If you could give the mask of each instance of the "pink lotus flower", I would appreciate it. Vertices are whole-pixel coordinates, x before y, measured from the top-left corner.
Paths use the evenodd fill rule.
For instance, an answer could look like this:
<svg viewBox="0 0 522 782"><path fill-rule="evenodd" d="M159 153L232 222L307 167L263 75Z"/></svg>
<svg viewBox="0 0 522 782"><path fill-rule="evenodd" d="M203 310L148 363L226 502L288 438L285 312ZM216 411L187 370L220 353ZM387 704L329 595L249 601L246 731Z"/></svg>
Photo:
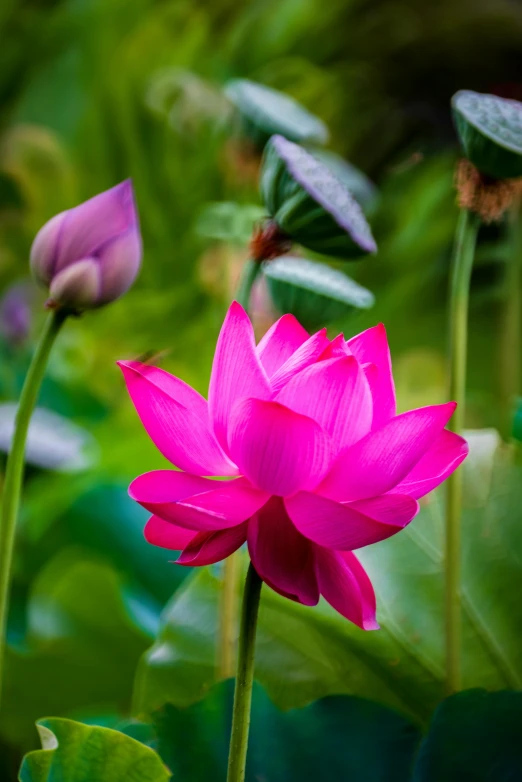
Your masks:
<svg viewBox="0 0 522 782"><path fill-rule="evenodd" d="M142 253L141 238L131 180L127 180L71 209L56 215L41 228L32 245L30 258L32 271L37 280L50 290L51 298L58 304L81 310L101 306L114 300L127 291L136 277L140 266Z"/></svg>
<svg viewBox="0 0 522 782"><path fill-rule="evenodd" d="M266 584L282 595L306 605L316 605L321 594L337 611L364 630L377 629L375 597L371 582L352 550L386 539L404 528L419 511L418 499L439 485L464 460L468 449L464 439L444 429L455 408L455 403L424 407L397 416L390 356L384 327L379 325L347 341L341 335L329 342L324 329L310 337L291 314L277 321L256 347L250 320L240 304L232 303L219 336L211 376L208 402L188 385L160 369L132 361L120 362L129 393L147 432L162 454L182 471L158 470L141 475L130 484L130 496L155 515L146 524L145 537L151 544L182 551L178 562L189 566L208 565L229 556L246 541L254 567ZM234 478L226 481L210 480L208 475Z"/></svg>

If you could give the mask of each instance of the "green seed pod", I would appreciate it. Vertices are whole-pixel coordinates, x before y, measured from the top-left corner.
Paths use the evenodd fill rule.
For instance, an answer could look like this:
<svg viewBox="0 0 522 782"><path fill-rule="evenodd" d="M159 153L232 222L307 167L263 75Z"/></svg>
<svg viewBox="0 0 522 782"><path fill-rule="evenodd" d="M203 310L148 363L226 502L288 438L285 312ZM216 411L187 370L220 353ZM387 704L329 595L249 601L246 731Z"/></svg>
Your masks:
<svg viewBox="0 0 522 782"><path fill-rule="evenodd" d="M315 148L309 150L318 160L326 165L331 171L345 186L351 193L359 204L366 215L370 215L375 211L379 197L379 193L376 186L365 173L349 162L345 160L336 153L326 149L320 148Z"/></svg>
<svg viewBox="0 0 522 782"><path fill-rule="evenodd" d="M349 191L329 169L303 148L280 136L273 136L265 148L261 177L261 194L270 217L278 226L280 230L294 241L316 252L345 259L354 259L364 254L376 252L377 246L361 209Z"/></svg>
<svg viewBox="0 0 522 782"><path fill-rule="evenodd" d="M225 86L225 94L235 106L241 119L241 130L255 145L262 149L273 134L279 134L291 140L302 143L326 144L330 135L324 122L309 112L293 98L266 86L246 79L234 79Z"/></svg>
<svg viewBox="0 0 522 782"><path fill-rule="evenodd" d="M460 142L466 157L481 173L495 179L508 179L522 176L522 103L490 95L463 90L456 93L452 99L453 116Z"/></svg>
<svg viewBox="0 0 522 782"><path fill-rule="evenodd" d="M355 310L368 309L374 305L374 297L371 292L358 284L342 272L325 265L301 258L284 256L263 265L263 271L273 303L280 312L293 314L307 329L313 330L349 314Z"/></svg>

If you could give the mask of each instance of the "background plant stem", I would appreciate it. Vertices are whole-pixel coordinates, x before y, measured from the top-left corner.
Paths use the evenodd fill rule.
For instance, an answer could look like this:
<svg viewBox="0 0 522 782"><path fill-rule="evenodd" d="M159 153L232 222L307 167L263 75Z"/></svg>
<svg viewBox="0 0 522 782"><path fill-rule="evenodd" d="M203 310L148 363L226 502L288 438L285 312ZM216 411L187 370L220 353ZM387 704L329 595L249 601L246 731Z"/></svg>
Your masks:
<svg viewBox="0 0 522 782"><path fill-rule="evenodd" d="M243 782L245 778L246 761L248 744L254 668L255 643L257 623L262 581L250 562L246 578L243 597L242 612L238 651L238 658L228 765L227 782Z"/></svg>
<svg viewBox="0 0 522 782"><path fill-rule="evenodd" d="M228 678L234 675L235 653L235 648L237 633L238 605L238 587L239 569L238 564L239 552L229 556L225 561L223 576L223 588L220 609L218 656L218 675L219 679ZM247 312L253 285L261 269L261 263L250 259L244 265L236 297L236 299Z"/></svg>
<svg viewBox="0 0 522 782"><path fill-rule="evenodd" d="M21 394L15 421L15 428L10 450L7 460L3 492L0 525L0 704L4 670L7 618L13 554L17 519L23 478L25 447L31 416L35 406L50 352L56 337L68 314L65 310L55 310L48 318L28 371Z"/></svg>
<svg viewBox="0 0 522 782"><path fill-rule="evenodd" d="M248 259L245 264L242 273L236 296L236 300L241 304L246 311L248 312L251 293L252 291L253 285L261 269L261 262Z"/></svg>
<svg viewBox="0 0 522 782"><path fill-rule="evenodd" d="M478 216L466 210L461 210L458 222L451 270L449 328L449 383L450 399L457 401L457 408L448 427L454 432L461 433L464 425L465 409L469 292L475 247L480 221ZM461 683L461 535L462 473L458 470L449 477L447 484L445 571L446 687L448 694L459 691Z"/></svg>
<svg viewBox="0 0 522 782"><path fill-rule="evenodd" d="M507 440L510 436L512 431L512 425L515 402L520 392L521 315L521 276L522 254L522 216L520 203L516 203L513 207L509 216L509 256L506 263L504 282L504 301L501 315L500 374L501 410L502 416L501 427L502 433Z"/></svg>

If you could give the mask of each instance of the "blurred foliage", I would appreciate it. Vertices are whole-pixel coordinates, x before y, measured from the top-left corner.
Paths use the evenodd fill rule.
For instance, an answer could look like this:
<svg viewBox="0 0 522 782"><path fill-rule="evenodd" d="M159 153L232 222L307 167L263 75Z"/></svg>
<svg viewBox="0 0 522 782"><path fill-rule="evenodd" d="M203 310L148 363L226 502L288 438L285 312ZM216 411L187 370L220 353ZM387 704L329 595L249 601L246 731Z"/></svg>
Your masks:
<svg viewBox="0 0 522 782"><path fill-rule="evenodd" d="M251 734L246 772L246 782L269 779L274 782L353 779L359 782L451 782L462 779L489 782L516 779L522 766L520 719L522 715L522 693L507 691L488 693L483 689L466 690L443 701L436 710L424 735L404 717L377 703L350 696L333 696L319 700L305 708L284 713L275 707L260 686L256 685L253 692ZM225 781L233 695L233 681L228 681L213 687L203 700L188 708L178 708L168 704L153 714L150 722L130 721L117 723L113 727L90 725L56 718L40 720L38 726L43 749L29 753L23 761L20 782L90 782L95 772L97 782L121 782L170 779L192 782L210 778L219 782ZM72 755L80 761L72 768L68 760Z"/></svg>
<svg viewBox="0 0 522 782"><path fill-rule="evenodd" d="M360 782L394 782L408 779L412 756L419 739L419 731L407 719L382 706L363 699L341 696L325 698L305 708L284 713L275 707L258 684L254 689L250 744L246 775L247 780L269 779L273 782L289 782L293 780L321 780L332 782L342 779L356 779ZM196 780L212 779L221 782L225 780L232 707L233 681L228 681L213 688L204 700L187 709L181 709L168 705L154 714L153 723L157 737L156 749L173 773L173 779Z"/></svg>
<svg viewBox="0 0 522 782"><path fill-rule="evenodd" d="M334 150L367 173L379 188L370 216L379 254L350 267L351 276L375 294L375 308L342 318L334 325L349 335L384 320L390 337L401 410L445 398L445 304L449 260L456 215L452 185L456 146L449 110L449 97L460 87L522 98L522 7L508 0L443 0L430 6L420 0L268 0L239 4L224 0L3 0L0 12L0 293L27 274L27 258L34 233L51 216L131 175L134 179L145 246L143 269L135 288L117 304L68 324L54 351L39 404L88 430L96 444L91 467L67 476L32 466L28 468L15 565L6 702L0 718L0 777L15 780L21 750L36 746L35 719L48 715L109 721L112 727L131 713L131 701L140 708L183 707L204 694L215 679L214 641L220 570L194 572L168 563L169 553L148 546L141 537L146 515L126 497L126 485L136 474L166 465L145 435L126 395L114 361L146 355L205 393L216 336L245 258L248 226L260 216L257 188L258 160L229 135L230 108L221 91L229 78L247 77L289 92L329 125ZM322 605L315 612L286 602L265 590L261 617L258 675L276 703L294 708L326 694L357 692L424 721L442 696L441 496L430 498L412 529L364 554L378 590L381 633L362 634ZM467 487L465 587L466 686L520 687L520 538L520 458L488 433L478 438ZM506 294L505 270L513 251L504 225L482 229L474 274L471 306L468 425L475 428L504 426L499 340ZM0 345L0 402L16 400L30 355L30 344ZM255 305L258 334L276 316L260 289ZM41 326L43 293L33 301L32 339Z"/></svg>
<svg viewBox="0 0 522 782"><path fill-rule="evenodd" d="M157 755L148 748L134 739L120 732L97 726L88 726L68 720L52 718L39 721L38 726L43 749L29 753L25 758L20 773L20 782L91 782L96 774L96 782L168 782L170 775ZM71 769L71 758L74 758L74 770Z"/></svg>

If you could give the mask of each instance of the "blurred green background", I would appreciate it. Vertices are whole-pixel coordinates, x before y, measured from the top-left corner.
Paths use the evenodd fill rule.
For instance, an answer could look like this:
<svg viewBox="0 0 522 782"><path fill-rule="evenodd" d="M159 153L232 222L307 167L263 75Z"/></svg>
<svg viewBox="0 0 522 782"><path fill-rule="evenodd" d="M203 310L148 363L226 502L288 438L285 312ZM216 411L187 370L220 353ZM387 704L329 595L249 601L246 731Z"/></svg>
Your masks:
<svg viewBox="0 0 522 782"><path fill-rule="evenodd" d="M199 698L214 678L214 634L219 570L197 574L168 563L170 553L147 546L141 536L146 515L126 497L126 484L139 473L165 465L141 428L114 363L118 359L147 355L205 393L216 337L246 252L241 236L218 239L207 227L208 204L222 202L260 206L254 164L241 156L230 130L230 108L221 90L229 78L247 77L289 93L324 120L331 130L331 148L370 175L380 192L370 220L380 250L376 256L342 267L376 295L375 308L334 325L348 336L382 320L388 328L401 409L444 400L447 277L456 215L453 174L458 152L449 109L450 96L462 87L522 99L522 5L508 0L442 0L431 5L419 0L268 0L246 3L210 0L3 0L0 10L0 293L28 277L28 254L34 234L47 219L130 176L134 182L144 241L143 267L136 285L121 301L68 324L54 351L40 405L67 420L44 419L28 473L19 535L9 634L11 647L5 708L0 719L0 778L15 779L21 750L37 744L33 720L52 713L114 724L130 713L145 715L169 701L180 708ZM363 637L324 608L312 613L267 594L261 629L260 677L278 706L292 707L331 693L353 693L384 702L422 724L440 696L442 678L440 520L440 507L432 501L407 544L382 544L388 570L380 583L382 635ZM514 255L513 232L505 224L482 229L472 287L467 425L477 429L477 456L468 470L475 539L492 534L491 546L469 570L469 685L520 687L522 676L517 638L521 608L500 604L519 581L522 563L505 525L490 532L490 502L514 531L520 520L517 467L491 427L507 432L506 352L502 340L509 263ZM17 399L34 339L42 323L44 294L30 291L31 327L26 340L2 339L0 393L3 404ZM255 315L258 334L269 322L271 311L261 293ZM487 593L478 574L503 571ZM160 618L163 607L187 575L188 579ZM1 405L0 430L11 413ZM508 583L502 557L511 557Z"/></svg>

